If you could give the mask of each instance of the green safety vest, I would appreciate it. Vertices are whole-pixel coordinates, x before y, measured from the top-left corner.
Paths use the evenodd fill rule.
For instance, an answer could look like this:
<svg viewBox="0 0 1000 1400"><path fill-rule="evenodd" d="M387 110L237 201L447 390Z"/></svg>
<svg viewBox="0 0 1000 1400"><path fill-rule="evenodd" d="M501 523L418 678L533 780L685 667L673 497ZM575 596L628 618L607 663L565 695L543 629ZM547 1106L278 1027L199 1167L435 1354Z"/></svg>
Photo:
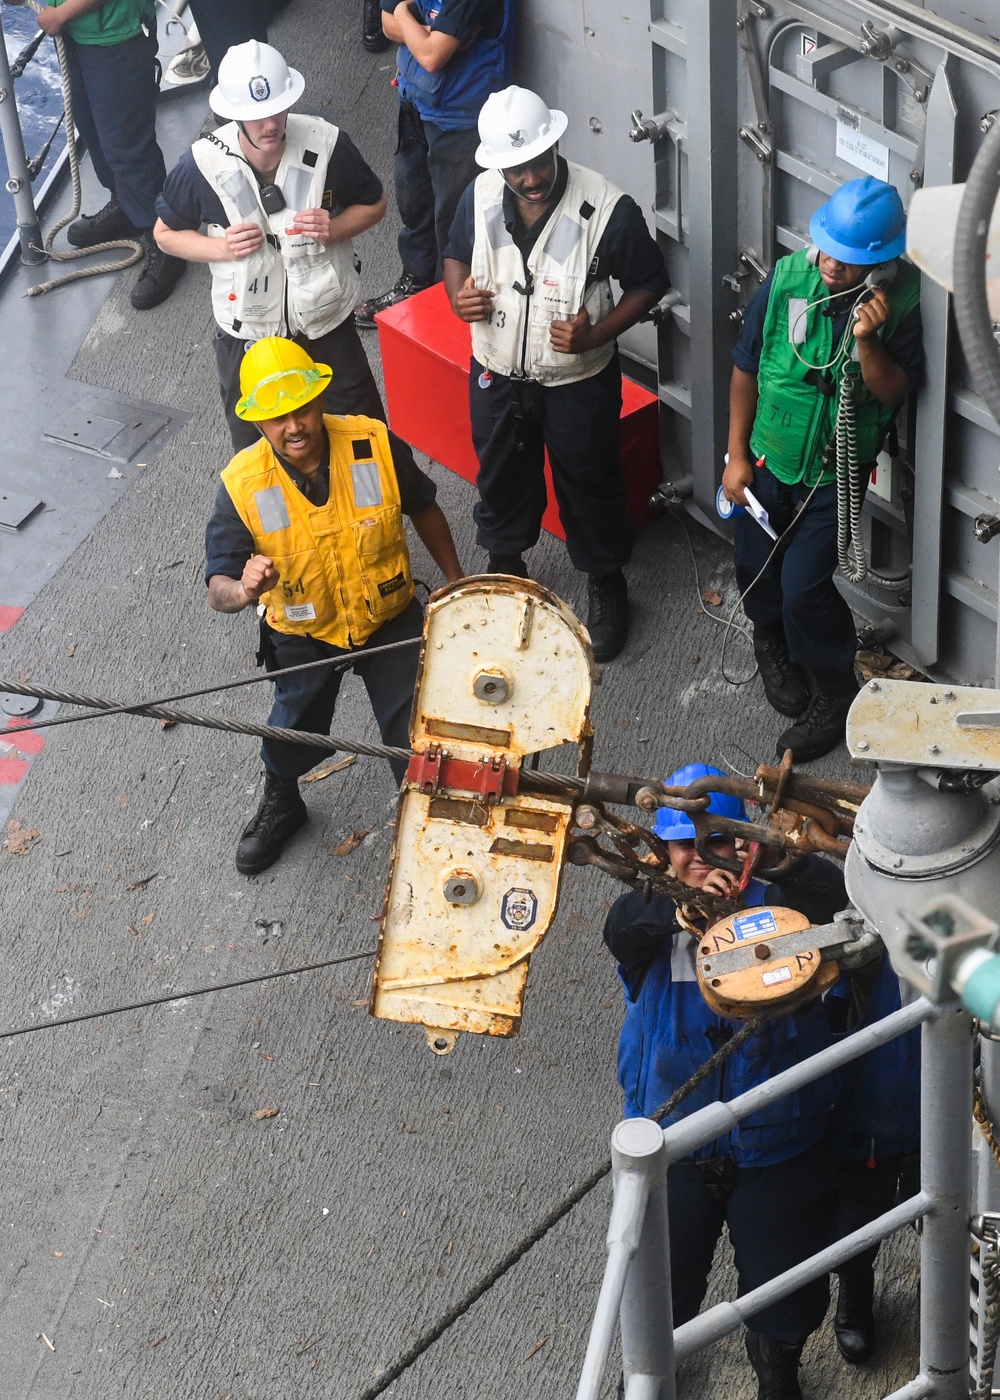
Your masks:
<svg viewBox="0 0 1000 1400"><path fill-rule="evenodd" d="M835 467L823 470L823 454L835 431L844 358L825 372L828 378L835 376L837 392L829 397L806 380L810 365L826 366L835 354L831 317L822 314L826 303L810 305L829 295L819 272L803 250L777 260L764 323L762 351L758 373L758 405L751 437L751 450L756 459L763 457L770 472L783 483L825 484L836 479ZM857 462L875 461L898 407L883 405L865 386L855 352L854 336L848 327L848 370L856 380ZM880 333L884 340L892 336L905 316L920 302L919 272L909 264L899 261L895 278L887 290L891 311Z"/></svg>
<svg viewBox="0 0 1000 1400"><path fill-rule="evenodd" d="M69 21L67 29L74 41L84 45L109 46L119 44L141 33L142 22L153 18L154 12L151 0L106 0L96 10ZM56 7L65 0L49 0Z"/></svg>

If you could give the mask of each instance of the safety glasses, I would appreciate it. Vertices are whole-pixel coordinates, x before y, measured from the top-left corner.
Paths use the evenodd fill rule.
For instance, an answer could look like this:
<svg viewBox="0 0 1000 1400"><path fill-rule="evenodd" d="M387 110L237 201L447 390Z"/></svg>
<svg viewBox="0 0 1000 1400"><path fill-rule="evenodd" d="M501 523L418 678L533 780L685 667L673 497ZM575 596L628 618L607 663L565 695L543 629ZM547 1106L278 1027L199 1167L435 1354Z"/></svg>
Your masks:
<svg viewBox="0 0 1000 1400"><path fill-rule="evenodd" d="M320 384L323 377L317 368L279 371L262 379L245 398L245 409L271 414L285 400L289 401L289 408L294 407L315 396L316 386Z"/></svg>

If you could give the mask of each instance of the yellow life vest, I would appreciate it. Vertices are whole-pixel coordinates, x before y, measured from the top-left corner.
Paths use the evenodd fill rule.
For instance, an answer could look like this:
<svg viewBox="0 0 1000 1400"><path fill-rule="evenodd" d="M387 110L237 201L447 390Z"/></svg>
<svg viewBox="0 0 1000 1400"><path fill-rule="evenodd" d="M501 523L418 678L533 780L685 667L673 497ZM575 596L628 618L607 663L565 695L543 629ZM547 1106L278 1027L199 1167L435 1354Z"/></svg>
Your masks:
<svg viewBox="0 0 1000 1400"><path fill-rule="evenodd" d="M279 632L308 636L342 648L358 647L386 622L403 611L414 595L408 550L403 529L398 486L385 425L368 417L323 415L330 446L329 496L326 506L315 506L293 483L266 439L234 456L221 478L240 516L253 537L256 552L271 557L280 576L278 584L261 598L267 607L267 623Z"/></svg>

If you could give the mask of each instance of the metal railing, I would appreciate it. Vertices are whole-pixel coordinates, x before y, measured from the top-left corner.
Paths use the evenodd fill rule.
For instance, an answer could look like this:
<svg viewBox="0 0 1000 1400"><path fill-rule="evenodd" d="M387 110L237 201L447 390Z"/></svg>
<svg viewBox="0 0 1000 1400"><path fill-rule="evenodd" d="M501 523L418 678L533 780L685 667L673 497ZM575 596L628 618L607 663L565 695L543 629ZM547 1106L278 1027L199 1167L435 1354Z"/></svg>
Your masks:
<svg viewBox="0 0 1000 1400"><path fill-rule="evenodd" d="M41 235L39 219L32 188L34 162L28 164L22 130L18 114L14 84L15 78L21 76L39 46L34 40L22 51L12 68L8 58L2 20L0 16L0 137L3 143L8 173L6 190L13 197L22 264L31 266L46 261ZM60 113L56 129L64 118ZM44 156L34 175L40 171Z"/></svg>
<svg viewBox="0 0 1000 1400"><path fill-rule="evenodd" d="M937 1006L922 998L726 1103L713 1103L664 1129L647 1119L625 1120L612 1133L614 1202L607 1240L608 1257L576 1399L599 1400L614 1338L616 1321L620 1322L626 1400L676 1400L676 1363L741 1327L752 1316L912 1223L921 1221L920 1374L886 1400L956 1400L969 1394L969 1302L971 1167L969 1128L972 1113L973 1039L971 1017L956 1003ZM667 1169L767 1105L904 1034L921 1025L921 1176L918 1194L735 1301L718 1303L676 1329L672 1328Z"/></svg>

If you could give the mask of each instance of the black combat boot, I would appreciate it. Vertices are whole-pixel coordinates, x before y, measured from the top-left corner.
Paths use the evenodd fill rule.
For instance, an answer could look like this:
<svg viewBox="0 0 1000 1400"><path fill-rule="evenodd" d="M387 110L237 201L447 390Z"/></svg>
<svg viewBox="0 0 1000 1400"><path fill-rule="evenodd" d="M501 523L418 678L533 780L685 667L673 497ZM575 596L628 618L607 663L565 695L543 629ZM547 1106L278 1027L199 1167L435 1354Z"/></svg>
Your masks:
<svg viewBox="0 0 1000 1400"><path fill-rule="evenodd" d="M133 308L140 310L151 309L167 299L186 270L187 264L185 260L165 253L156 244L151 230L144 230L141 236L146 255L138 278L129 297Z"/></svg>
<svg viewBox="0 0 1000 1400"><path fill-rule="evenodd" d="M874 1269L870 1265L862 1269L853 1268L838 1275L839 1286L834 1328L838 1348L844 1359L853 1364L862 1364L868 1360L874 1348L876 1337L873 1305L874 1291Z"/></svg>
<svg viewBox="0 0 1000 1400"><path fill-rule="evenodd" d="M587 625L595 661L599 663L609 662L619 654L625 645L628 634L628 597L626 581L621 569L600 577L590 576L588 583L588 610Z"/></svg>
<svg viewBox="0 0 1000 1400"><path fill-rule="evenodd" d="M529 577L527 568L520 554L510 555L498 555L490 552L487 569L488 574L502 574L525 579Z"/></svg>
<svg viewBox="0 0 1000 1400"><path fill-rule="evenodd" d="M276 861L288 839L307 821L308 813L300 794L297 779L280 779L266 770L264 791L256 813L243 832L237 849L235 861L237 870L247 876L261 873Z"/></svg>
<svg viewBox="0 0 1000 1400"><path fill-rule="evenodd" d="M78 248L91 247L107 241L140 236L140 231L128 218L114 194L104 207L92 215L82 215L69 225L66 235L70 244Z"/></svg>
<svg viewBox="0 0 1000 1400"><path fill-rule="evenodd" d="M360 328L371 329L376 327L376 314L424 290L432 283L403 272L391 289L379 295L369 298L355 308L354 316L356 325Z"/></svg>
<svg viewBox="0 0 1000 1400"><path fill-rule="evenodd" d="M381 22L381 8L379 0L363 0L363 27L362 38L363 46L369 53L379 53L384 51L389 47L391 42L384 34Z"/></svg>
<svg viewBox="0 0 1000 1400"><path fill-rule="evenodd" d="M758 1400L803 1400L798 1380L798 1367L804 1344L792 1345L750 1330L745 1333L746 1352L759 1381Z"/></svg>
<svg viewBox="0 0 1000 1400"><path fill-rule="evenodd" d="M847 714L859 688L852 668L845 672L813 671L813 691L807 708L794 725L782 733L777 740L777 751L780 757L787 748L791 748L796 762L805 762L824 756L845 740Z"/></svg>
<svg viewBox="0 0 1000 1400"><path fill-rule="evenodd" d="M791 659L783 629L780 625L772 627L754 626L753 645L759 673L768 701L778 713L793 718L803 714L809 702L809 690L803 670Z"/></svg>

